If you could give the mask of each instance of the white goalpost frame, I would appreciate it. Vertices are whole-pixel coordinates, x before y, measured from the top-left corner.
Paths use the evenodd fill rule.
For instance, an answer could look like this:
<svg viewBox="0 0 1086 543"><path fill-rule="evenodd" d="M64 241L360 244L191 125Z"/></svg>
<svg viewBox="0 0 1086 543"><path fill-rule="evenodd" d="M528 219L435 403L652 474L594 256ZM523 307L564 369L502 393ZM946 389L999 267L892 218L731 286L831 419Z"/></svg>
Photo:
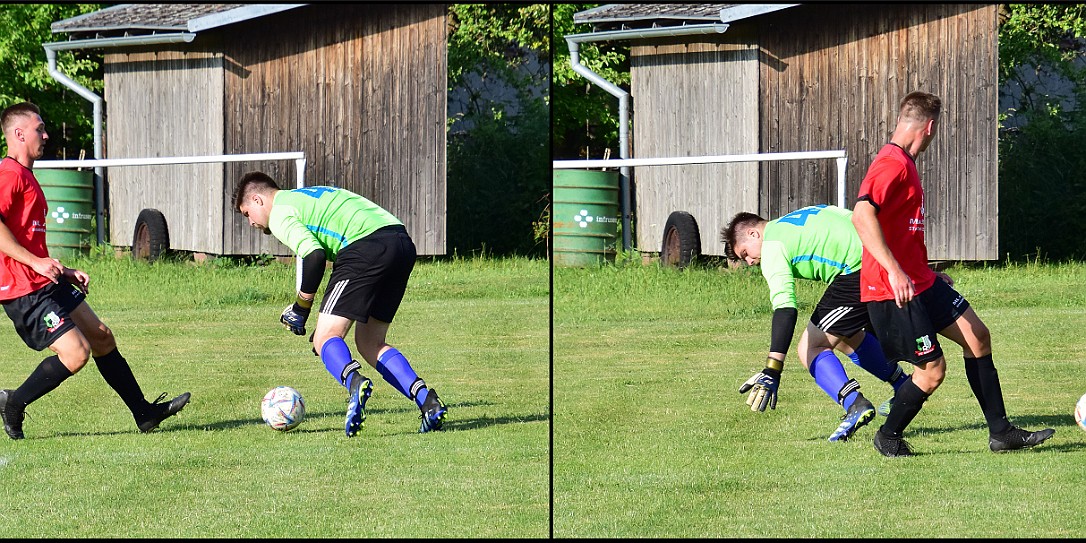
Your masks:
<svg viewBox="0 0 1086 543"><path fill-rule="evenodd" d="M295 160L296 176L296 188L304 188L304 171L306 163L305 153L298 152L260 153L225 155L213 155L178 157L163 157L108 159L68 160L39 160L34 163L34 168L53 169L78 169L85 168L166 165L260 161ZM301 284L302 262L301 258L296 255L296 290L300 289ZM99 209L103 203L98 202Z"/></svg>
<svg viewBox="0 0 1086 543"><path fill-rule="evenodd" d="M827 151L792 152L742 154L734 155L717 155L686 157L643 158L617 159L557 160L552 162L552 169L590 169L651 166L751 162L822 159L836 159L838 207L846 208L846 197L845 176L847 164L847 157L844 150L829 150Z"/></svg>

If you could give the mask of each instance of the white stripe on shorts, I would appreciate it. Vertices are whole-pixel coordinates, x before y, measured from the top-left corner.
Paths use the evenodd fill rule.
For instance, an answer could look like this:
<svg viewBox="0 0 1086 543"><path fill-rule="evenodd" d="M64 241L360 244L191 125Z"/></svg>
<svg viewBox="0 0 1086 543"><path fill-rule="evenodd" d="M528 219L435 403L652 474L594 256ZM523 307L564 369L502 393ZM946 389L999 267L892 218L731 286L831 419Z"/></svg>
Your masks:
<svg viewBox="0 0 1086 543"><path fill-rule="evenodd" d="M322 311L321 312L331 314L339 298L349 281L349 279L345 279L336 283L333 287L330 293L326 295L326 302Z"/></svg>
<svg viewBox="0 0 1086 543"><path fill-rule="evenodd" d="M846 306L841 306L829 312L818 324L818 328L824 331L828 330L831 327L838 321L850 312L854 308Z"/></svg>

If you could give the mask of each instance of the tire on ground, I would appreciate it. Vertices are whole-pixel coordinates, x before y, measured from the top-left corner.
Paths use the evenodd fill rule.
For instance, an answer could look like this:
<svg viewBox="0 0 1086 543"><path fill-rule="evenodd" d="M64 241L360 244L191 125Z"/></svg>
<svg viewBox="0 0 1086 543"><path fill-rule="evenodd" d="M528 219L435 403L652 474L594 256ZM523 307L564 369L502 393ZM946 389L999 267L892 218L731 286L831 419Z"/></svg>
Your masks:
<svg viewBox="0 0 1086 543"><path fill-rule="evenodd" d="M683 211L675 211L670 214L664 226L660 257L661 264L670 267L684 268L697 258L701 252L700 235L696 221L690 213Z"/></svg>
<svg viewBox="0 0 1086 543"><path fill-rule="evenodd" d="M135 259L153 262L165 254L169 249L169 236L165 217L161 212L155 209L144 209L139 212L135 225L132 246L132 255Z"/></svg>

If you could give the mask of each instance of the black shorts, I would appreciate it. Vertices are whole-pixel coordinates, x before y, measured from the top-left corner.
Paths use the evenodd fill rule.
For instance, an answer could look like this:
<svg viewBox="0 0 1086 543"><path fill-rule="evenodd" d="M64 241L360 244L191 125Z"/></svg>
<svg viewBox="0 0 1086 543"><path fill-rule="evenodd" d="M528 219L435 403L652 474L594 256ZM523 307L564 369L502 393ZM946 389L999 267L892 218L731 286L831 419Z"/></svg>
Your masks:
<svg viewBox="0 0 1086 543"><path fill-rule="evenodd" d="M65 333L76 326L69 314L85 300L85 294L62 277L57 284L50 284L38 290L18 298L2 302L6 313L13 323L18 334L29 347L37 351L43 350L51 345Z"/></svg>
<svg viewBox="0 0 1086 543"><path fill-rule="evenodd" d="M860 301L860 292L859 273L855 272L850 274L837 276L828 286L822 297L817 304L811 317L811 323L824 332L840 337L849 337L870 326L869 316L866 304Z"/></svg>
<svg viewBox="0 0 1086 543"><path fill-rule="evenodd" d="M935 283L899 309L894 300L868 302L868 309L873 326L888 361L906 361L915 365L935 360L943 356L937 335L963 315L969 306L968 301L941 278L937 277Z"/></svg>
<svg viewBox="0 0 1086 543"><path fill-rule="evenodd" d="M339 252L335 261L320 308L320 313L340 316L359 322L366 322L370 316L385 322L392 322L405 293L408 280L416 260L416 249L404 226L395 225L382 228L363 238L355 241Z"/></svg>

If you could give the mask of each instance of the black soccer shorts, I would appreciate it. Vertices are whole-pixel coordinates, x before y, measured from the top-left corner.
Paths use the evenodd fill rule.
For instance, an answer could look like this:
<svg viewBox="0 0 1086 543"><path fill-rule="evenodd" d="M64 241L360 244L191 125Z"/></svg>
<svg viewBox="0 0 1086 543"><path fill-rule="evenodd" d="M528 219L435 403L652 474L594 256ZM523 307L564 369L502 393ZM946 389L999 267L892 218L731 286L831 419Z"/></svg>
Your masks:
<svg viewBox="0 0 1086 543"><path fill-rule="evenodd" d="M334 264L319 312L343 317L359 322L367 322L369 317L391 323L405 294L407 284L416 260L416 247L403 226L395 225L382 228L363 238L355 241L340 251Z"/></svg>
<svg viewBox="0 0 1086 543"><path fill-rule="evenodd" d="M968 301L941 278L937 277L935 283L899 309L894 300L868 302L868 309L874 330L889 361L906 361L915 365L935 360L943 356L937 333L953 324L969 307Z"/></svg>
<svg viewBox="0 0 1086 543"><path fill-rule="evenodd" d="M829 285L814 309L810 320L819 330L840 337L849 337L870 326L869 316L866 304L860 301L860 294L859 271L844 275L838 275Z"/></svg>
<svg viewBox="0 0 1086 543"><path fill-rule="evenodd" d="M40 289L15 299L3 302L4 310L13 323L18 334L27 346L37 351L41 351L50 346L65 333L76 326L69 314L85 300L85 294L73 285L65 278L61 277L55 285L51 283Z"/></svg>

